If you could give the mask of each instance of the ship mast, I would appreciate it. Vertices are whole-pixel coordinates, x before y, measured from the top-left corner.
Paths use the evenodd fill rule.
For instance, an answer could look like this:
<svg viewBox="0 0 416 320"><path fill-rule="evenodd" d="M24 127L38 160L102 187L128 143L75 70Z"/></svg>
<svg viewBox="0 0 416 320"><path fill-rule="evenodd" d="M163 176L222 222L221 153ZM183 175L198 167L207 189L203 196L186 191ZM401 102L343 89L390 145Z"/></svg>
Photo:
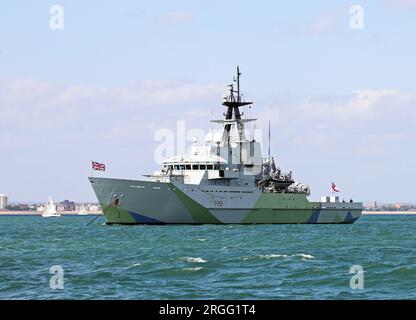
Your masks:
<svg viewBox="0 0 416 320"><path fill-rule="evenodd" d="M257 119L242 119L243 113L240 112L240 107L253 104L253 102L247 102L242 100L240 89L240 81L241 73L237 65L237 74L233 78L233 83L229 85L229 94L224 96L224 100L222 104L228 108L225 114L224 112L225 120L211 120L211 122L223 124L224 125L224 129L221 141L221 146L227 147L228 159L228 163L229 165L233 164L232 157L233 148L231 148L230 139L231 139L230 132L233 124L237 124L238 140L232 142L239 143L239 147L235 149L239 154L239 161L238 166L240 170L243 165L242 160L242 155L243 143L247 142L244 130L244 124L248 122L254 121ZM236 82L237 90L233 89Z"/></svg>
<svg viewBox="0 0 416 320"><path fill-rule="evenodd" d="M240 91L240 79L241 73L237 65L237 76L233 77L233 81L237 83L237 90L234 90L234 84L229 85L230 94L222 104L227 107L227 112L223 115L225 115L225 124L223 136L222 143L229 142L231 126L232 122L231 120L235 120L237 124L238 133L239 137L239 141L244 141L244 126L243 122L241 118L240 107L247 105L251 105L253 102L246 102L242 101ZM234 113L234 119L232 118ZM235 98L235 93L237 95Z"/></svg>

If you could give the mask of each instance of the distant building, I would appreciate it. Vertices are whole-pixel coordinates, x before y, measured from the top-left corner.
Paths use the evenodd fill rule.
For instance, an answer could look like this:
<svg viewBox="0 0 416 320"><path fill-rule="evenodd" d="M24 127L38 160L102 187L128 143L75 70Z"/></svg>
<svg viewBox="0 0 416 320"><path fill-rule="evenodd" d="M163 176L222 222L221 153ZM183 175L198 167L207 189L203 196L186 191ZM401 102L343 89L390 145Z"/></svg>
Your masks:
<svg viewBox="0 0 416 320"><path fill-rule="evenodd" d="M61 211L76 211L76 206L75 202L67 200L62 201L59 205L64 209Z"/></svg>
<svg viewBox="0 0 416 320"><path fill-rule="evenodd" d="M372 209L377 209L378 205L377 207L377 203L378 202L374 201L372 202L371 202L369 207Z"/></svg>
<svg viewBox="0 0 416 320"><path fill-rule="evenodd" d="M7 195L3 194L0 194L0 209L5 209L7 207L8 203L8 199Z"/></svg>
<svg viewBox="0 0 416 320"><path fill-rule="evenodd" d="M28 211L29 209L29 205L27 204L18 204L19 210L24 211Z"/></svg>
<svg viewBox="0 0 416 320"><path fill-rule="evenodd" d="M95 212L102 211L101 207L99 205L93 204L91 204L87 207L88 211L93 211Z"/></svg>

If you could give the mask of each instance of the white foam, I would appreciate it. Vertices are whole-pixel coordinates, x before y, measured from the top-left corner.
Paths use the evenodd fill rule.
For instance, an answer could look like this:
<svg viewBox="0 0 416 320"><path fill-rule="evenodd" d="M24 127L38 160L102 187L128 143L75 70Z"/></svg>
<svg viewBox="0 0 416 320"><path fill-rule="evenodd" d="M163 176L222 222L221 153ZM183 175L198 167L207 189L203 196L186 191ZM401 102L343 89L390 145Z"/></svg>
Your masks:
<svg viewBox="0 0 416 320"><path fill-rule="evenodd" d="M302 253L298 253L300 254L295 254L295 256L296 256L302 257L302 260L307 261L307 260L314 259L315 257L311 255Z"/></svg>
<svg viewBox="0 0 416 320"><path fill-rule="evenodd" d="M282 258L284 259L294 257L301 257L303 261L310 261L310 260L315 258L314 256L307 254L303 253L299 253L297 254L293 254L289 255L285 254L264 254L256 256L247 256L240 258L244 261L258 258L263 259L267 259Z"/></svg>
<svg viewBox="0 0 416 320"><path fill-rule="evenodd" d="M185 268L182 270L191 272L198 271L199 271L203 269L203 267L195 267L191 268Z"/></svg>
<svg viewBox="0 0 416 320"><path fill-rule="evenodd" d="M207 261L202 258L198 257L186 257L184 258L186 262L193 263L206 263Z"/></svg>
<svg viewBox="0 0 416 320"><path fill-rule="evenodd" d="M266 259L279 258L285 258L289 257L285 254L269 254L267 255L262 255L258 256L262 259Z"/></svg>
<svg viewBox="0 0 416 320"><path fill-rule="evenodd" d="M138 262L131 265L131 267L134 267L142 265L140 264L142 263Z"/></svg>
<svg viewBox="0 0 416 320"><path fill-rule="evenodd" d="M287 258L288 256L289 255L281 254L266 254L266 255L248 256L243 257L241 258L243 261L257 259L264 259L281 258Z"/></svg>
<svg viewBox="0 0 416 320"><path fill-rule="evenodd" d="M197 240L202 242L208 240L204 238L200 238L198 239Z"/></svg>

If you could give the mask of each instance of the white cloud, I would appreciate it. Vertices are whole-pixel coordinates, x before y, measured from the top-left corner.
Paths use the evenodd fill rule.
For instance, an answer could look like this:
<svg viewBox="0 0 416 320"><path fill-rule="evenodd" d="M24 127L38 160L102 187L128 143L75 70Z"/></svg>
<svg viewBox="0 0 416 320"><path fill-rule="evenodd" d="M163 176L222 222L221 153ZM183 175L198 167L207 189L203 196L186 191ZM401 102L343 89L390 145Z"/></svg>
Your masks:
<svg viewBox="0 0 416 320"><path fill-rule="evenodd" d="M372 89L363 89L347 94L312 96L283 101L278 101L273 105L271 114L272 124L273 143L287 149L290 146L328 148L338 151L342 150L341 144L354 145L358 155L362 150L362 155L368 155L370 149L387 152L396 144L395 150L401 150L405 152L412 142L411 138L414 134L413 125L416 119L416 91L404 91L393 89L376 90ZM268 113L267 108L263 108L258 116L260 129L267 130Z"/></svg>
<svg viewBox="0 0 416 320"><path fill-rule="evenodd" d="M322 121L324 119L331 119L331 121L338 121L342 122L356 120L366 119L368 120L372 117L374 117L377 110L378 104L383 98L387 98L393 96L398 100L402 99L407 93L402 93L397 90L359 90L354 92L346 99L344 97L338 100L330 99L327 101L321 99L311 98L306 99L302 107L302 114L309 119L318 119Z"/></svg>
<svg viewBox="0 0 416 320"><path fill-rule="evenodd" d="M347 26L348 24L348 17L349 7L345 5L340 5L333 9L321 12L317 17L313 17L312 21L308 22L299 21L293 18L289 19L285 18L278 21L278 25L280 29L285 35L294 36L314 36L330 32L340 28L343 24Z"/></svg>
<svg viewBox="0 0 416 320"><path fill-rule="evenodd" d="M384 2L389 5L390 5L406 9L412 8L416 8L416 0L385 0Z"/></svg>
<svg viewBox="0 0 416 320"><path fill-rule="evenodd" d="M309 27L309 32L313 34L317 34L330 30L333 26L336 21L337 17L336 13L329 12L331 13L324 13L319 16Z"/></svg>
<svg viewBox="0 0 416 320"><path fill-rule="evenodd" d="M145 82L130 86L115 88L99 88L83 85L59 85L28 79L18 79L10 81L1 81L0 86L0 124L3 129L12 126L21 129L61 128L70 127L76 123L84 123L88 120L107 120L108 127L117 122L117 119L123 118L139 112L146 115L146 119L142 119L144 123L151 118L155 119L170 111L167 109L198 102L207 98L220 97L224 87L211 84L173 83L164 81L158 82Z"/></svg>
<svg viewBox="0 0 416 320"><path fill-rule="evenodd" d="M193 21L193 13L188 11L176 11L174 12L170 12L156 17L156 20L158 23L170 25L180 23Z"/></svg>
<svg viewBox="0 0 416 320"><path fill-rule="evenodd" d="M156 105L169 106L182 103L186 103L192 101L197 101L202 98L220 94L224 90L222 86L210 84L203 85L193 84L167 83L166 82L146 82L134 87L128 87L112 89L109 93L114 99L120 99L125 102L135 104L139 106L148 105Z"/></svg>

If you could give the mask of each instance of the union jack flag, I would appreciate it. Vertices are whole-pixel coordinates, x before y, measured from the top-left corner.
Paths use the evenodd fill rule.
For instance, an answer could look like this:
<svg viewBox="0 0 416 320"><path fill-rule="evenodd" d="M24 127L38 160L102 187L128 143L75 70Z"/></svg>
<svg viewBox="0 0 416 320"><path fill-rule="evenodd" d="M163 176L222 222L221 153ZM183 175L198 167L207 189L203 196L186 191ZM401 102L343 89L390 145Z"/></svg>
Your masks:
<svg viewBox="0 0 416 320"><path fill-rule="evenodd" d="M94 161L92 161L92 169L94 170L101 171L105 171L105 164L96 162Z"/></svg>

